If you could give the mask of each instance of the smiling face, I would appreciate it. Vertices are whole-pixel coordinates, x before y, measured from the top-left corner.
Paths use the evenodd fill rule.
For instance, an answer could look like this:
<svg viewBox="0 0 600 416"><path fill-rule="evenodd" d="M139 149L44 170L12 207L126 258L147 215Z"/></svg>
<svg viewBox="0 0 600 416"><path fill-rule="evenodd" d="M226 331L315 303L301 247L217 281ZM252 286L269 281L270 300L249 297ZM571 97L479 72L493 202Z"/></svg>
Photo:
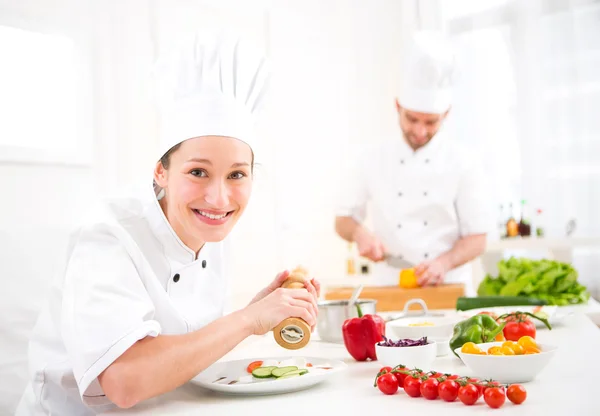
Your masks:
<svg viewBox="0 0 600 416"><path fill-rule="evenodd" d="M217 242L223 240L229 233L244 211L248 203L252 188L253 154L250 147L245 143L234 138L215 136L203 136L184 141L165 158L157 163L154 174L155 182L165 190L165 196L160 200L160 204L170 224L184 244L196 252L207 242Z"/></svg>

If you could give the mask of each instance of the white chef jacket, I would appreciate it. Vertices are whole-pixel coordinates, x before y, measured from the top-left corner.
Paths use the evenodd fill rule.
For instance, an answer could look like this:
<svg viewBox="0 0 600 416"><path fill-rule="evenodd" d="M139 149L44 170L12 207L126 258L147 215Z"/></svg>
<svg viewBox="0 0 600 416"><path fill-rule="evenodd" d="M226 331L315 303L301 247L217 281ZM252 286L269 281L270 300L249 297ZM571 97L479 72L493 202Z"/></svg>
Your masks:
<svg viewBox="0 0 600 416"><path fill-rule="evenodd" d="M142 196L109 201L91 221L77 230L72 237L65 271L52 288L48 305L43 308L30 340L29 355L31 378L18 408L17 415L89 415L114 406L105 396L97 379L98 375L137 341L147 336L155 337L160 334L183 334L200 328L223 315L228 289L224 258L227 242L205 243L198 256L181 242L167 221L150 186ZM150 373L139 377L153 377Z"/></svg>
<svg viewBox="0 0 600 416"><path fill-rule="evenodd" d="M336 215L351 217L361 224L366 220L368 206L374 234L379 238L390 253L400 257L415 265L427 260L432 260L450 249L461 236L490 232L494 225L490 201L488 184L480 159L468 148L441 131L425 146L415 152L402 137L362 148L342 189ZM372 273L376 286L398 285L398 270L382 262L373 265ZM443 282L465 284L467 293L473 293L471 267L468 263L447 273Z"/></svg>

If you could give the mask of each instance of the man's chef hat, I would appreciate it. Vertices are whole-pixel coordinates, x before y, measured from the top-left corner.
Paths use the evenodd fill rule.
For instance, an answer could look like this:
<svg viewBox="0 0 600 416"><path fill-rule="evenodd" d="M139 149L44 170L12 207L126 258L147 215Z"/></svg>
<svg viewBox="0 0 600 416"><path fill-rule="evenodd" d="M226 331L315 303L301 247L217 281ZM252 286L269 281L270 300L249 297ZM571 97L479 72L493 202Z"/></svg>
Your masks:
<svg viewBox="0 0 600 416"><path fill-rule="evenodd" d="M226 32L196 32L193 36L182 42L176 50L160 58L155 68L155 78L157 82L157 98L161 113L161 125L160 144L161 156L174 146L190 138L209 135L234 137L253 147L255 143L255 116L266 95L268 76L265 57L259 50L237 36Z"/></svg>
<svg viewBox="0 0 600 416"><path fill-rule="evenodd" d="M451 102L451 90L455 65L455 57L451 46L441 33L430 31L422 31L416 33L409 44L404 62L404 69L401 93L399 97L400 104L405 108L413 111L436 114L442 114L450 108Z"/></svg>

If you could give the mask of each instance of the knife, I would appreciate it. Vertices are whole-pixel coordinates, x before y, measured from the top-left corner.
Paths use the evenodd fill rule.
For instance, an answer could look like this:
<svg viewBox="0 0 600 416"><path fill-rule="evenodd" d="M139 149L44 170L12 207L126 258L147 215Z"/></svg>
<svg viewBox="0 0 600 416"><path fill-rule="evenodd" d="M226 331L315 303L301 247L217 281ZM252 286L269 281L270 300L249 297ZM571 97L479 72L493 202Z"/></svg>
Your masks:
<svg viewBox="0 0 600 416"><path fill-rule="evenodd" d="M388 253L384 257L384 259L389 266L394 267L400 269L406 269L413 268L415 265L411 263L400 256L394 256Z"/></svg>

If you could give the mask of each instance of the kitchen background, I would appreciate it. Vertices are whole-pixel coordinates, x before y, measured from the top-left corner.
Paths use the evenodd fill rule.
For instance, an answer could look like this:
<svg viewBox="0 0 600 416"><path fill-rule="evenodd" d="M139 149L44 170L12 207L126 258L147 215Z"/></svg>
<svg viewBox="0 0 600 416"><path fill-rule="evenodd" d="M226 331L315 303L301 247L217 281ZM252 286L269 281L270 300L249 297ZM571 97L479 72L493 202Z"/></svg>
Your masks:
<svg viewBox="0 0 600 416"><path fill-rule="evenodd" d="M0 176L2 180L2 211L0 217L0 316L17 316L23 323L15 339L2 339L0 343L16 346L24 366L26 338L52 278L62 265L69 229L105 193L111 193L149 178L156 155L157 121L148 88L148 71L157 54L186 31L201 26L231 25L264 46L271 60L273 75L271 100L261 124L264 140L257 154L259 164L251 205L236 230L234 260L235 279L234 306L242 306L279 271L302 262L326 285L368 283L368 274L362 276L357 258L357 275L347 276L347 261L353 250L333 232L335 193L346 176L345 165L358 144L399 135L393 102L400 85L403 44L416 29L442 29L452 37L459 53L460 68L451 115L445 128L479 151L493 180L493 200L489 201L499 225L489 247L497 255L547 256L549 247L571 258L594 297L600 295L600 110L600 1L550 0L373 0L281 1L253 0L0 0ZM545 236L531 240L499 240L510 216L520 221L523 206L535 237L537 227L543 229ZM474 265L480 279L490 266L484 260Z"/></svg>

